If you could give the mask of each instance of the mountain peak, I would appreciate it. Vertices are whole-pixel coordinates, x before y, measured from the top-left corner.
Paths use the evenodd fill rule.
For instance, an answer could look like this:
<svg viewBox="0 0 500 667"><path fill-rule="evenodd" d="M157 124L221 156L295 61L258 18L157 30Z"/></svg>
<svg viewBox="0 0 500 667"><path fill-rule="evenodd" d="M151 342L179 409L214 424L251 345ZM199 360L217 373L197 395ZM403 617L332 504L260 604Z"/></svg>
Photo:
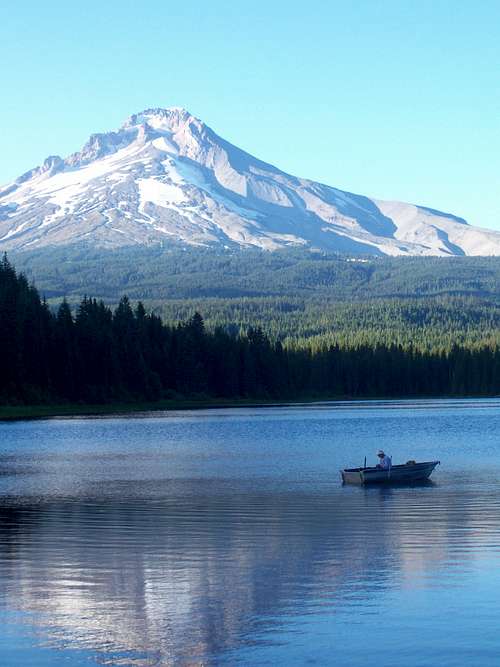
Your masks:
<svg viewBox="0 0 500 667"><path fill-rule="evenodd" d="M467 226L462 219L427 208L404 203L379 201L290 175L257 159L221 138L183 107L146 108L129 117L121 127L112 132L93 134L80 151L63 160L57 156L50 156L42 166L28 172L0 192L0 242L3 249L18 249L92 241L98 247L162 243L177 243L221 247L255 246L271 250L288 246L318 248L347 254L400 255L500 255L500 233Z"/></svg>
<svg viewBox="0 0 500 667"><path fill-rule="evenodd" d="M149 108L130 116L121 127L126 129L140 125L146 124L154 129L176 131L182 125L193 121L199 124L203 124L200 120L194 117L187 109L177 106L163 108Z"/></svg>
<svg viewBox="0 0 500 667"><path fill-rule="evenodd" d="M170 107L166 108L150 108L130 116L117 131L93 134L79 152L73 154L66 159L65 163L72 168L85 165L95 160L111 154L137 140L144 142L153 139L161 133L175 134L182 130L187 130L188 134L199 134L206 126L182 107Z"/></svg>

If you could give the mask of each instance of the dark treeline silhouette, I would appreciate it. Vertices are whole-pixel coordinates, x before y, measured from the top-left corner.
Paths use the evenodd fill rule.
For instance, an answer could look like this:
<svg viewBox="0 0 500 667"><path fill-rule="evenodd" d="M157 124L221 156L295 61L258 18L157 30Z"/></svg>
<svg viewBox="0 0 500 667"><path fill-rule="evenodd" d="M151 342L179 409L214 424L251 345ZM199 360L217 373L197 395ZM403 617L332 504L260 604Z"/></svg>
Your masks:
<svg viewBox="0 0 500 667"><path fill-rule="evenodd" d="M4 258L0 265L0 353L2 357L2 372L0 378L0 402L6 403L71 402L102 403L117 401L147 401L179 397L292 399L309 396L354 397L392 396L494 395L500 390L500 350L494 346L470 349L456 346L445 352L431 352L393 345L342 347L327 343L309 348L284 348L280 342L271 342L259 328L249 328L245 335L233 335L220 328L208 333L199 313L177 326L165 326L157 315L147 313L140 301L134 309L125 296L114 311L99 301L85 297L78 306L75 317L64 300L55 312L41 299L37 289Z"/></svg>

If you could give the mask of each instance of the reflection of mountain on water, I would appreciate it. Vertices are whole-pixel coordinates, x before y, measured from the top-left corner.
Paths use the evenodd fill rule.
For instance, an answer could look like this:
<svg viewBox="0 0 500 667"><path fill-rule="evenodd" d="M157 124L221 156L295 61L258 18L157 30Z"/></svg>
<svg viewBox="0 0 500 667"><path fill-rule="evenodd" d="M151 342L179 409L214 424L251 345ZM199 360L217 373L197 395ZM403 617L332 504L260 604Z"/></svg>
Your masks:
<svg viewBox="0 0 500 667"><path fill-rule="evenodd" d="M179 656L185 656L188 664L208 664L226 650L250 643L265 619L266 637L272 642L272 618L321 610L325 605L334 610L352 605L373 611L377 598L391 588L418 586L422 579L436 575L442 565L455 561L460 570L471 556L469 543L490 545L498 524L498 500L487 493L473 499L436 488L370 489L334 489L313 493L272 491L259 493L238 485L217 494L207 481L179 481L168 498L121 497L111 489L107 498L44 501L37 504L3 504L0 514L1 566L1 606L38 612L51 640L98 651L103 657L121 651L138 657L137 664L179 664Z"/></svg>

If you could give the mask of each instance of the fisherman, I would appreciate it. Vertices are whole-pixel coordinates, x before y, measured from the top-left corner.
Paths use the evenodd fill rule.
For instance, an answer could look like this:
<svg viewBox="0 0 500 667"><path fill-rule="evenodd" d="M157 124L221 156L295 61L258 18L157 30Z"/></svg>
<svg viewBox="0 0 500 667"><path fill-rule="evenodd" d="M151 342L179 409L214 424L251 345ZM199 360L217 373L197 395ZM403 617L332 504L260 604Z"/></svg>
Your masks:
<svg viewBox="0 0 500 667"><path fill-rule="evenodd" d="M385 470L390 470L392 465L392 459L388 455L387 456L383 450L379 450L377 456L379 457L380 463L375 467Z"/></svg>

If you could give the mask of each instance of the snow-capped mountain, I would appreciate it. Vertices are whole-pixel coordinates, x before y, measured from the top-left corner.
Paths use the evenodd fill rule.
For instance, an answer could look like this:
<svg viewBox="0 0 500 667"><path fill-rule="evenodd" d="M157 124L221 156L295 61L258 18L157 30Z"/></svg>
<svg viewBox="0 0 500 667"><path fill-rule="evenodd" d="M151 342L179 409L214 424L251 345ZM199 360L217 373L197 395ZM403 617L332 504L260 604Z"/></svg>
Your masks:
<svg viewBox="0 0 500 667"><path fill-rule="evenodd" d="M40 247L85 242L108 248L127 245L178 242L194 245L255 246L271 250L286 246L301 246L354 254L421 255L500 255L500 232L472 227L459 217L410 204L375 200L287 174L226 142L202 122L180 107L151 109L132 116L115 132L92 135L81 151L63 159L58 156L49 156L42 166L35 168L0 190L0 249L34 249Z"/></svg>

